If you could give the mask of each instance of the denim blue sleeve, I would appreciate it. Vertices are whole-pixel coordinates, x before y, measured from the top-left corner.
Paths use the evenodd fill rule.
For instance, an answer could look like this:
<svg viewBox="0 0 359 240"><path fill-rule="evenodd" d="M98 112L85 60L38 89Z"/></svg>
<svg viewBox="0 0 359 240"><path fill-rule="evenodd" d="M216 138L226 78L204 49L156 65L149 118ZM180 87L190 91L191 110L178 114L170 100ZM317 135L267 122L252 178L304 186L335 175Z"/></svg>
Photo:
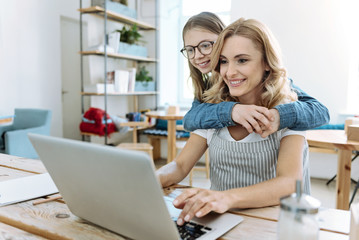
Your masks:
<svg viewBox="0 0 359 240"><path fill-rule="evenodd" d="M287 127L294 130L307 130L315 128L325 124L329 123L330 118L328 109L316 99L310 96L303 91L298 87L294 85L291 79L290 80L293 88L298 96L298 101L293 102L279 105L275 107L278 111L280 115L280 130Z"/></svg>
<svg viewBox="0 0 359 240"><path fill-rule="evenodd" d="M205 103L200 103L196 98L192 104L191 108L184 117L183 121L184 127L187 131L193 131L197 129L205 129L216 128L216 129L235 125L231 117L232 109L237 102L222 102L217 104Z"/></svg>

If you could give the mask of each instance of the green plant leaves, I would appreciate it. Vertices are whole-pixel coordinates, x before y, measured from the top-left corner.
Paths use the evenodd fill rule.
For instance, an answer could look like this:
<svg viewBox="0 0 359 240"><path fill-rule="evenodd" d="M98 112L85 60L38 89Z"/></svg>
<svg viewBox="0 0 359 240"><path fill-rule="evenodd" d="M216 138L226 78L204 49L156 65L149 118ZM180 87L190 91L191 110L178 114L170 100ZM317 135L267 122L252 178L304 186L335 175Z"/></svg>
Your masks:
<svg viewBox="0 0 359 240"><path fill-rule="evenodd" d="M147 74L149 74L150 73L146 70L145 66L141 66L137 72L136 77L136 81L144 82L148 82L153 81L153 78Z"/></svg>
<svg viewBox="0 0 359 240"><path fill-rule="evenodd" d="M130 27L122 26L124 27L120 30L115 30L121 33L120 40L121 42L125 42L131 44L136 44L140 42L140 38L142 38L142 35L138 32L138 28L136 24L135 24Z"/></svg>

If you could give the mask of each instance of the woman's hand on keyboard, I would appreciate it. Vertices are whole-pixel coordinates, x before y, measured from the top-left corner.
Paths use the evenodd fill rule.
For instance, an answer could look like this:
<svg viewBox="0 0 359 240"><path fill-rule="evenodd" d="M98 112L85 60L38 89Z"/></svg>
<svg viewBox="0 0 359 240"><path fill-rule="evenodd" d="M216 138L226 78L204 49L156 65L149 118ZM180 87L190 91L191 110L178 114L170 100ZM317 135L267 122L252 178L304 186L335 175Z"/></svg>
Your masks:
<svg viewBox="0 0 359 240"><path fill-rule="evenodd" d="M202 217L206 215L212 211L219 213L223 213L227 211L230 207L229 200L225 192L202 189L192 188L194 189L189 189L185 191L180 195L173 201L174 206L177 208L183 209L177 221L177 225L183 225L183 223L191 220L194 216L198 217Z"/></svg>

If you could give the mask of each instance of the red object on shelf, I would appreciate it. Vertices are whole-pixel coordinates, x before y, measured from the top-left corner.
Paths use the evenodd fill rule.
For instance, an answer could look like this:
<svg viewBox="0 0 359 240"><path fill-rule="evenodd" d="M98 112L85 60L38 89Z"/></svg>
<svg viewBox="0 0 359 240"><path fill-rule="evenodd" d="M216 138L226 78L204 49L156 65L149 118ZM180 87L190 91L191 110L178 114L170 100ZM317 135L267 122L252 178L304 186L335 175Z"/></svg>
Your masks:
<svg viewBox="0 0 359 240"><path fill-rule="evenodd" d="M105 111L101 109L91 107L88 111L86 111L83 117L83 121L80 124L80 131L83 132L91 133L96 134L100 136L104 136L106 127L105 120ZM112 120L108 114L106 114L107 128L107 134L109 135L117 130L115 125Z"/></svg>

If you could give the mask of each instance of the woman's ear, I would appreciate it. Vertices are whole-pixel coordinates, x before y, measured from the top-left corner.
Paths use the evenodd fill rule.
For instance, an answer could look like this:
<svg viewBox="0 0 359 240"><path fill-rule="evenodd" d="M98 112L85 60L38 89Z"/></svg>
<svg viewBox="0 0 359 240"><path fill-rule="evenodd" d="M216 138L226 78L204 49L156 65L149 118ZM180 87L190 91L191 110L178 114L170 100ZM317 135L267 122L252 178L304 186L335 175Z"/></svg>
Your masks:
<svg viewBox="0 0 359 240"><path fill-rule="evenodd" d="M267 72L270 72L270 69L268 65L266 63L265 68L266 73Z"/></svg>
<svg viewBox="0 0 359 240"><path fill-rule="evenodd" d="M261 60L263 60L262 65L263 63L262 67L263 65L265 72L270 72L271 69L270 68L268 62L263 59Z"/></svg>

